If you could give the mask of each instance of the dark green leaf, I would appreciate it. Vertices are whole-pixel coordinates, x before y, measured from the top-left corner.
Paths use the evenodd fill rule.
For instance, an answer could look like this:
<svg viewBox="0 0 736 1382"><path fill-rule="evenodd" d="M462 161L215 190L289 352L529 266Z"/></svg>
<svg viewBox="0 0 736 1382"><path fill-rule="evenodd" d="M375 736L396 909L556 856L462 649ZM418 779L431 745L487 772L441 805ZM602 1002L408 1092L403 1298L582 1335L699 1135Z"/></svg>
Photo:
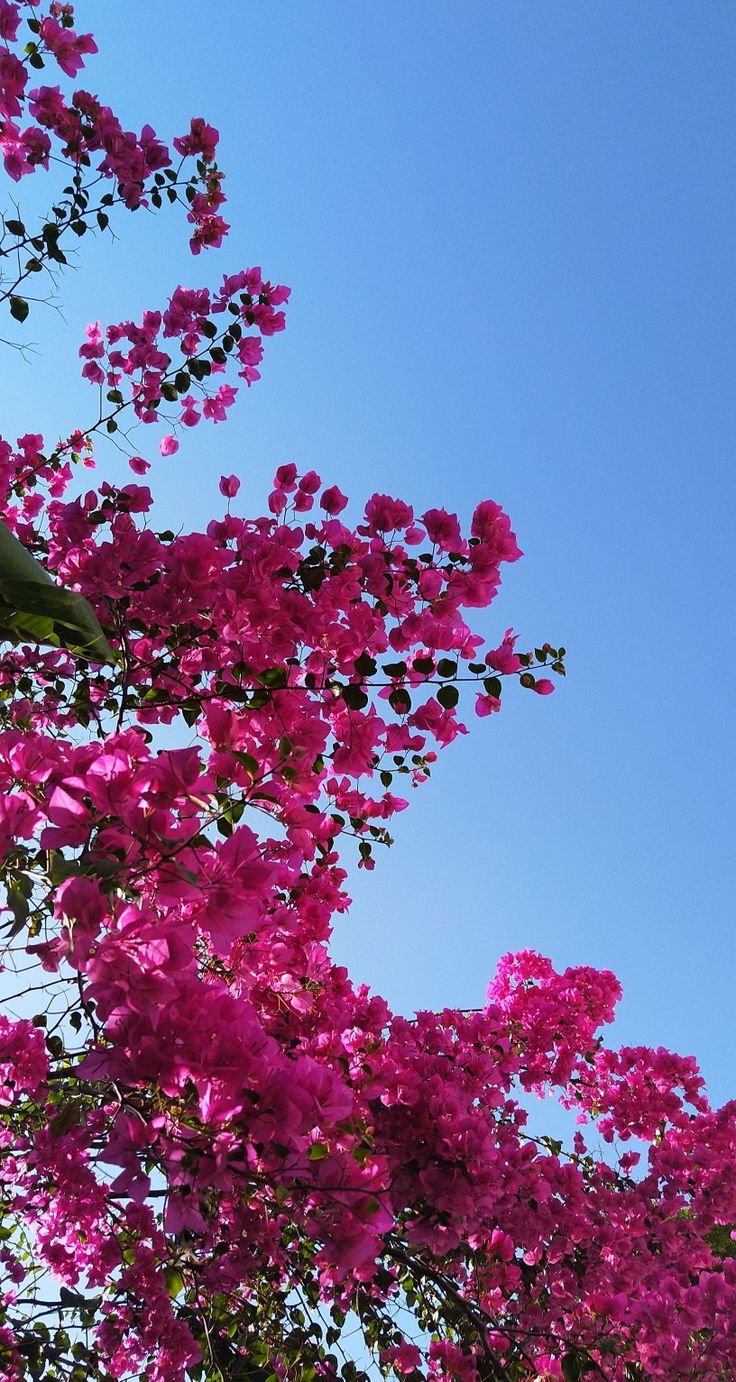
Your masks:
<svg viewBox="0 0 736 1382"><path fill-rule="evenodd" d="M363 709L369 704L369 698L365 691L357 684L352 683L343 687L342 692L342 698L349 709L358 711Z"/></svg>
<svg viewBox="0 0 736 1382"><path fill-rule="evenodd" d="M705 1237L714 1255L723 1258L728 1257L732 1258L736 1257L736 1241L730 1236L736 1226L729 1224L715 1224Z"/></svg>
<svg viewBox="0 0 736 1382"><path fill-rule="evenodd" d="M281 667L275 667L266 669L258 674L258 680L262 686L269 688L281 688L287 685L287 672L285 668Z"/></svg>
<svg viewBox="0 0 736 1382"><path fill-rule="evenodd" d="M376 660L364 652L354 661L354 668L357 675L361 677L369 677L375 675L377 668Z"/></svg>
<svg viewBox="0 0 736 1382"><path fill-rule="evenodd" d="M394 711L398 714L407 714L411 709L411 698L409 692L403 687L396 687L391 692L389 696L389 703Z"/></svg>
<svg viewBox="0 0 736 1382"><path fill-rule="evenodd" d="M0 521L0 596L15 612L5 623L18 638L28 637L33 641L49 641L82 653L92 661L110 663L115 661L115 656L92 609L82 596L55 585L44 569Z"/></svg>
<svg viewBox="0 0 736 1382"><path fill-rule="evenodd" d="M459 698L459 692L456 686L445 684L439 688L437 695L437 699L441 706L446 709L450 709L457 705Z"/></svg>

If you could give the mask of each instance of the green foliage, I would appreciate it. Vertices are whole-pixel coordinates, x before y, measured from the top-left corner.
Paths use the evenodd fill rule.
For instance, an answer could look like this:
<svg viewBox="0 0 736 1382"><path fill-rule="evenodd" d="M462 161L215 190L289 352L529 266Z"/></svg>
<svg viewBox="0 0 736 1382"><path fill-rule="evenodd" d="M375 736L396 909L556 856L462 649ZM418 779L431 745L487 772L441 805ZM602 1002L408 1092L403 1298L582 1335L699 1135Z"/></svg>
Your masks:
<svg viewBox="0 0 736 1382"><path fill-rule="evenodd" d="M15 642L25 641L65 648L84 657L90 662L114 664L117 659L90 605L82 596L55 585L45 570L0 520L0 637Z"/></svg>

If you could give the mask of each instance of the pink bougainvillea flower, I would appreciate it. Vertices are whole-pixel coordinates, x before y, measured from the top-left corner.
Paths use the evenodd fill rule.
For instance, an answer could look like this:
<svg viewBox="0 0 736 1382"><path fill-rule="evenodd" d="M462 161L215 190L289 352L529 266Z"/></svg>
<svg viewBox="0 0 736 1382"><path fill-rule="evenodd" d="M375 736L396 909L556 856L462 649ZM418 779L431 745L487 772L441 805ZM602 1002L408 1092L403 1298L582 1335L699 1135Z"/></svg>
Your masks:
<svg viewBox="0 0 736 1382"><path fill-rule="evenodd" d="M232 498L236 496L240 488L240 480L234 475L220 477L219 488L221 494L228 498Z"/></svg>

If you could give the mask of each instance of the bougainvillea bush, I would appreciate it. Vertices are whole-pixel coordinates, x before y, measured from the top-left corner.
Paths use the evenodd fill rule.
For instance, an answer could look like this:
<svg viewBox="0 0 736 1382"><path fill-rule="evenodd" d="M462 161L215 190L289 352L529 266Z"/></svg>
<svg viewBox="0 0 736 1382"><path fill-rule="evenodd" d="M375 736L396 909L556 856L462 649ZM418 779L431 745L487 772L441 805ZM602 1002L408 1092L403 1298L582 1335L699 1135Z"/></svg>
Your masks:
<svg viewBox="0 0 736 1382"><path fill-rule="evenodd" d="M728 1379L736 1370L735 1106L711 1110L694 1060L644 1047L611 1050L600 1035L621 993L614 975L581 966L562 973L532 951L502 959L482 1009L398 1016L330 959L331 919L348 908L347 865L372 869L396 814L468 721L497 713L507 685L546 696L564 670L564 648L522 651L510 629L485 646L472 620L494 600L503 564L521 556L507 515L484 499L465 525L441 507L417 515L403 500L374 493L357 515L333 479L283 464L257 517L243 513L237 476L222 476L220 508L199 532L160 529L146 475L200 423L218 422L257 379L265 342L284 327L289 291L250 266L208 286L175 286L139 320L90 327L78 353L94 402L71 436L0 441L0 855L5 888L3 1010L0 1020L0 1372L3 1379L151 1379L155 1382L345 1378L551 1380ZM13 204L30 174L51 184L46 219L7 211L0 243L0 291L14 344L42 284L60 283L69 255L140 207L182 209L195 256L226 237L216 131L200 117L168 144L147 124L137 135L76 80L96 41L77 29L70 4L0 1L0 141ZM577 1127L568 1145L529 1131L529 1098L555 1095ZM109 437L129 456L130 484L94 483Z"/></svg>

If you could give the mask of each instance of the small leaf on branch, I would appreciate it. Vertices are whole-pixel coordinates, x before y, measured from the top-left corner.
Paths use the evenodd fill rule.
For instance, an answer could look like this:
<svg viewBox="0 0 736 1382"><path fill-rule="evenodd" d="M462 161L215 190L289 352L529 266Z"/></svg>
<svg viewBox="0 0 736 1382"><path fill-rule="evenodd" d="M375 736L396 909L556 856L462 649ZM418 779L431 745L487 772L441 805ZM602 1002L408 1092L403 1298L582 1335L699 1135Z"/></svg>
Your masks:
<svg viewBox="0 0 736 1382"><path fill-rule="evenodd" d="M375 675L377 668L376 660L364 652L354 661L354 668L357 675L361 677L369 677Z"/></svg>
<svg viewBox="0 0 736 1382"><path fill-rule="evenodd" d="M286 668L282 667L275 667L266 669L258 674L258 680L262 686L272 689L284 688L287 684L288 676Z"/></svg>
<svg viewBox="0 0 736 1382"><path fill-rule="evenodd" d="M403 687L396 687L391 692L388 698L391 706L394 711L399 714L405 714L410 712L412 703L409 692Z"/></svg>
<svg viewBox="0 0 736 1382"><path fill-rule="evenodd" d="M451 709L455 707L459 700L459 691L454 685L446 684L440 687L437 692L437 699L440 705L446 709Z"/></svg>
<svg viewBox="0 0 736 1382"><path fill-rule="evenodd" d="M369 704L369 697L362 687L354 683L350 683L342 688L342 698L348 708L356 711L364 709Z"/></svg>

